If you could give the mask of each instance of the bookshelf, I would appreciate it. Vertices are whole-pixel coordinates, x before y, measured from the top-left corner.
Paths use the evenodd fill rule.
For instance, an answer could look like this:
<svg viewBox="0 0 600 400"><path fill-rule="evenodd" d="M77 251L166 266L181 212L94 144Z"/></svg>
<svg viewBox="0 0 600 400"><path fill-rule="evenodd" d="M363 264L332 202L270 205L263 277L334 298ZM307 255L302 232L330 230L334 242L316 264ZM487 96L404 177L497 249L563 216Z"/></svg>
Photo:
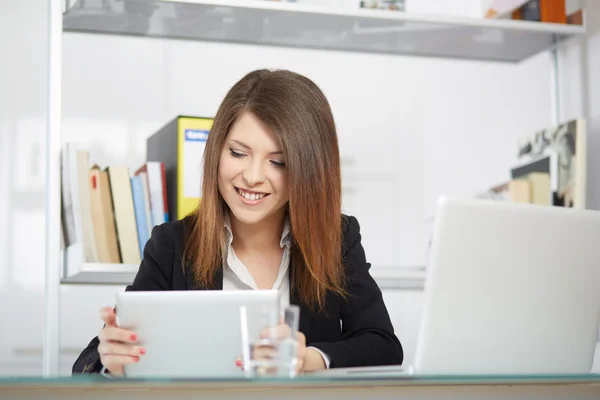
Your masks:
<svg viewBox="0 0 600 400"><path fill-rule="evenodd" d="M139 265L87 263L83 260L73 265L64 264L60 245L61 197L62 35L69 32L244 44L380 54L444 58L509 63L517 63L544 51L554 49L560 42L586 34L585 26L552 24L520 21L473 19L409 14L377 10L337 9L302 4L248 0L152 0L142 1L110 0L94 1L50 0L48 8L48 121L47 126L45 215L46 232L45 255L46 262L45 321L43 375L47 377L58 375L59 355L60 286L66 284L130 284L133 280ZM400 285L416 289L423 287L424 270L416 269L408 276L400 276L398 271L384 273L382 269L375 278L384 286L393 287Z"/></svg>
<svg viewBox="0 0 600 400"><path fill-rule="evenodd" d="M126 285L131 284L138 270L139 265L129 264L117 264L95 263L84 263L79 267L79 271L61 280L62 283L77 284L105 284Z"/></svg>
<svg viewBox="0 0 600 400"><path fill-rule="evenodd" d="M130 264L114 264L92 263L84 263L80 267L78 272L66 278L62 279L62 283L77 284L88 284L127 285L132 283L139 267L138 265ZM397 289L420 290L424 288L425 275L426 271L424 267L401 268L399 267L388 266L371 268L373 277L382 289Z"/></svg>
<svg viewBox="0 0 600 400"><path fill-rule="evenodd" d="M423 290L424 288L426 275L426 268L423 266L416 266L400 268L392 266L379 266L377 267L371 268L370 272L374 279L382 290L390 289L393 290Z"/></svg>
<svg viewBox="0 0 600 400"><path fill-rule="evenodd" d="M100 6L95 2L78 1L63 15L64 31L206 41L222 42L402 55L437 57L504 62L520 62L566 39L585 33L585 26L543 23L502 19L482 19L424 15L379 10L338 8L283 2L248 0L152 0L141 2L107 0L105 6Z"/></svg>

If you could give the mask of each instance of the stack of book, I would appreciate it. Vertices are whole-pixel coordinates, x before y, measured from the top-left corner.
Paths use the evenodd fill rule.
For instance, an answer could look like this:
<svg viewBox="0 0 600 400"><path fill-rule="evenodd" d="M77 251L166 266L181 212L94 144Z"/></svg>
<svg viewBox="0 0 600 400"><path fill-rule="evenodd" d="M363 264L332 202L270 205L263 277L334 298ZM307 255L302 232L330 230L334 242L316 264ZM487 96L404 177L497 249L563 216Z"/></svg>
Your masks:
<svg viewBox="0 0 600 400"><path fill-rule="evenodd" d="M568 11L567 0L484 0L484 2L490 3L484 15L488 18L506 18L516 20L534 21L536 22L583 25L583 10L579 9L572 11Z"/></svg>
<svg viewBox="0 0 600 400"><path fill-rule="evenodd" d="M532 172L517 179L514 179L509 182L509 191L511 195L511 200L516 203L523 203L543 205L552 205L553 200L551 187L550 174L543 172Z"/></svg>
<svg viewBox="0 0 600 400"><path fill-rule="evenodd" d="M61 165L62 185L62 239L65 248L77 244L83 247L83 262L94 263L109 263L140 264L145 244L149 239L153 227L169 220L167 197L167 188L164 164L160 162L148 162L132 173L126 165L110 165L103 168L89 163L89 152L74 143L68 143L63 147Z"/></svg>

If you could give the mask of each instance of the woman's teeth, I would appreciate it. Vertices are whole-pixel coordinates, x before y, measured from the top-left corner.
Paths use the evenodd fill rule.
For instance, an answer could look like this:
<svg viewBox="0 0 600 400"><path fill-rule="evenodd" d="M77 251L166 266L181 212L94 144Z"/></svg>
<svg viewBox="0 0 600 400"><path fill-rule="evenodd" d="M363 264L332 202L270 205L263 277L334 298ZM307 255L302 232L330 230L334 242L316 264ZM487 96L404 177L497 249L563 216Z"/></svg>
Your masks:
<svg viewBox="0 0 600 400"><path fill-rule="evenodd" d="M262 199L267 194L262 193L258 194L259 193L248 193L241 189L238 189L238 193L246 199L251 201L258 200Z"/></svg>

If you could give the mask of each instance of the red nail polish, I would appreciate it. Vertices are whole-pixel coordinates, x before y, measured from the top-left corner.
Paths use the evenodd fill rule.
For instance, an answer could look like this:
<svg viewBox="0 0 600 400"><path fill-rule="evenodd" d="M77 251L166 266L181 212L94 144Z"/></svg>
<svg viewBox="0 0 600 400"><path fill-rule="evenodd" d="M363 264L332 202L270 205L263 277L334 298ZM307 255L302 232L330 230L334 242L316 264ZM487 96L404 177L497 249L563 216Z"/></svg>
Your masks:
<svg viewBox="0 0 600 400"><path fill-rule="evenodd" d="M140 354L144 355L146 352L147 351L143 348L141 349L140 350Z"/></svg>
<svg viewBox="0 0 600 400"><path fill-rule="evenodd" d="M241 367L242 365L242 361L238 359L237 361L236 359L236 365L237 367Z"/></svg>
<svg viewBox="0 0 600 400"><path fill-rule="evenodd" d="M139 362L139 357L138 356L134 356L133 358L135 362Z"/></svg>
<svg viewBox="0 0 600 400"><path fill-rule="evenodd" d="M132 334L131 336L131 340L133 341L137 341L137 336L136 334Z"/></svg>

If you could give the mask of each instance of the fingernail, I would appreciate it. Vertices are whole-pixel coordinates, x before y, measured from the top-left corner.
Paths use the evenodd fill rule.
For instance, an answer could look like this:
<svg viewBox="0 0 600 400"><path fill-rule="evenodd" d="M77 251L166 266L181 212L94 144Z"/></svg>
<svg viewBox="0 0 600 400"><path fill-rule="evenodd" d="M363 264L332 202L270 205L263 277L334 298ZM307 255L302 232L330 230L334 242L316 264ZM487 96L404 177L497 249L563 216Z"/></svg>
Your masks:
<svg viewBox="0 0 600 400"><path fill-rule="evenodd" d="M138 356L134 356L133 358L135 362L139 362L139 357Z"/></svg>
<svg viewBox="0 0 600 400"><path fill-rule="evenodd" d="M236 365L237 367L241 367L242 365L242 361L241 359L237 359L236 361Z"/></svg>
<svg viewBox="0 0 600 400"><path fill-rule="evenodd" d="M132 334L131 336L131 340L133 341L137 341L137 336L136 334Z"/></svg>
<svg viewBox="0 0 600 400"><path fill-rule="evenodd" d="M146 353L146 350L143 348L140 349L140 354L143 355Z"/></svg>

